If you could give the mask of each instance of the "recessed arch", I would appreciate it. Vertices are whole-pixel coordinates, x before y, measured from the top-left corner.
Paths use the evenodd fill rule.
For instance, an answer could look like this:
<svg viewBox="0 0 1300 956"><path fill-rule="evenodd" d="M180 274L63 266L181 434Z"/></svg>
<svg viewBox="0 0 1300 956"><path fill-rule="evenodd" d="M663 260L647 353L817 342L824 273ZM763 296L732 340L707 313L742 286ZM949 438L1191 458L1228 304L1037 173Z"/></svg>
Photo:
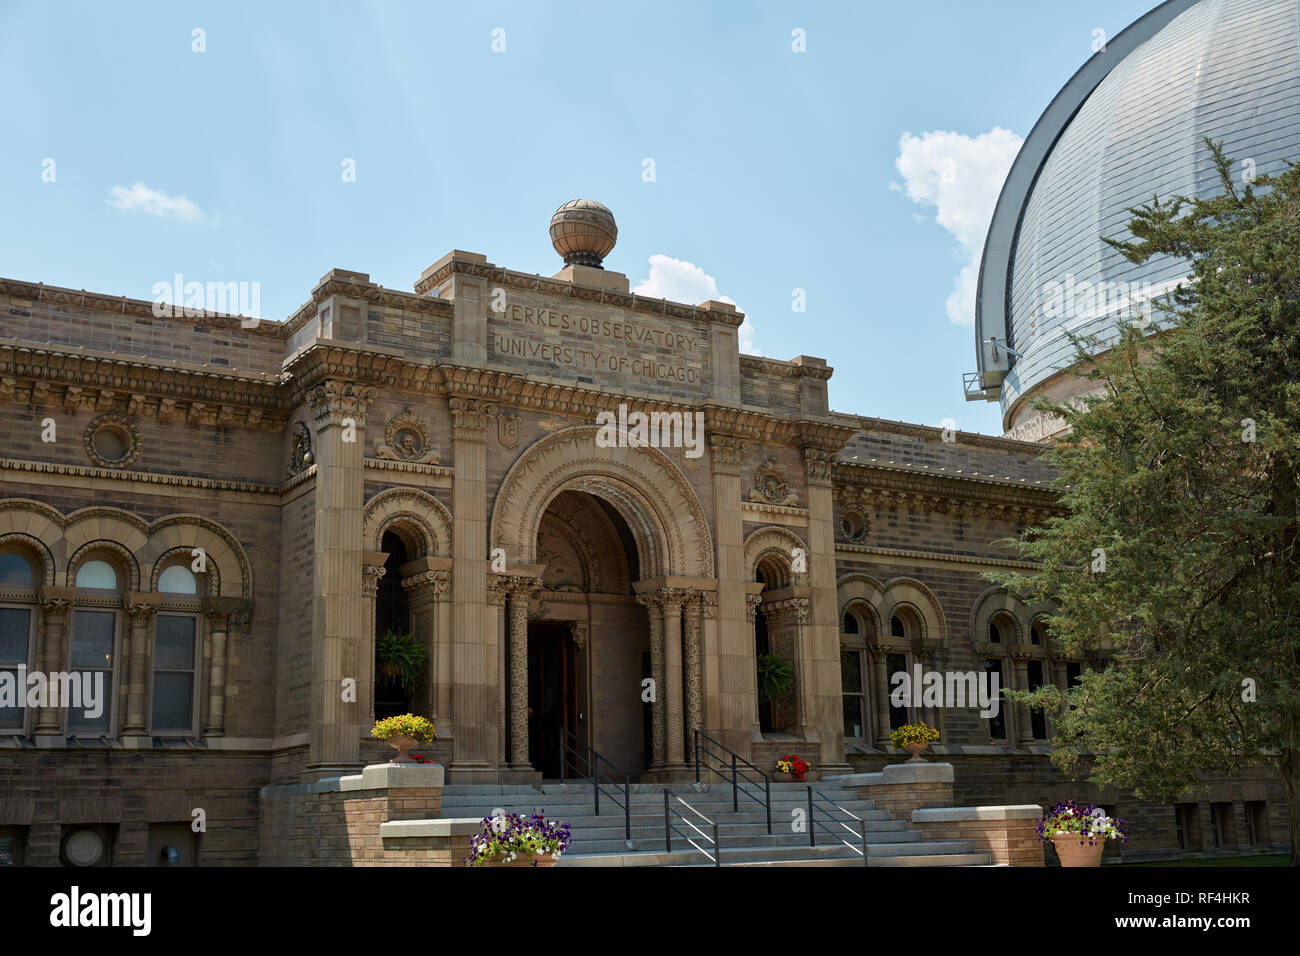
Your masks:
<svg viewBox="0 0 1300 956"><path fill-rule="evenodd" d="M794 572L792 558L795 547L802 549L807 561L808 547L800 537L784 527L770 526L753 531L744 541L743 548L747 581L755 581L760 567L766 567L769 573L764 576L773 590L800 583L806 578L806 572Z"/></svg>
<svg viewBox="0 0 1300 956"><path fill-rule="evenodd" d="M175 514L159 519L150 526L149 548L144 553L153 569L150 582L151 589L156 589L157 575L162 571L158 561L169 552L178 549L203 549L209 567L215 565L216 570L210 582L209 593L213 596L248 598L252 596L251 565L246 553L233 534L216 522L197 514Z"/></svg>
<svg viewBox="0 0 1300 956"><path fill-rule="evenodd" d="M507 562L534 564L537 558L537 533L547 507L564 490L584 491L612 504L627 523L637 547L642 577L669 575L713 577L713 553L706 514L686 479L660 450L650 447L631 448L601 447L596 441L598 426L572 426L539 439L521 455L503 478L494 502L490 530L490 545L505 549Z"/></svg>
<svg viewBox="0 0 1300 956"><path fill-rule="evenodd" d="M117 581L117 591L140 591L139 566L134 554L116 541L101 539L85 542L69 559L66 577L69 586L76 586L77 575L82 565L91 561L107 559L126 579Z"/></svg>
<svg viewBox="0 0 1300 956"><path fill-rule="evenodd" d="M366 503L363 518L363 538L369 551L382 551L382 539L385 531L391 531L401 539L410 559L432 556L445 557L452 555L453 521L450 512L435 496L423 490L406 487L392 487L379 492Z"/></svg>
<svg viewBox="0 0 1300 956"><path fill-rule="evenodd" d="M54 584L55 565L53 557L43 541L29 534L20 532L0 533L0 551L14 550L22 552L23 556L32 564L35 576L34 586Z"/></svg>
<svg viewBox="0 0 1300 956"><path fill-rule="evenodd" d="M921 633L915 636L924 639L947 640L947 624L940 602L930 589L918 580L908 577L897 577L886 582L881 606L882 610L881 618L886 621L893 617L897 608L913 609L919 620Z"/></svg>

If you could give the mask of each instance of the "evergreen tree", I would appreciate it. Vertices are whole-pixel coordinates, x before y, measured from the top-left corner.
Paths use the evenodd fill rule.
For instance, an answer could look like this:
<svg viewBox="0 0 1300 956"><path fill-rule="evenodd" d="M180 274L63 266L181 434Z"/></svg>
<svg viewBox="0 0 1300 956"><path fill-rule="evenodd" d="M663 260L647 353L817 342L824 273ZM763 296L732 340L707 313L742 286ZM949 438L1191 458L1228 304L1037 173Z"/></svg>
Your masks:
<svg viewBox="0 0 1300 956"><path fill-rule="evenodd" d="M1092 358L1097 343L1079 340L1077 374L1088 378L1096 393L1071 405L1038 407L1063 417L1070 429L1051 450L1065 513L1026 533L1015 545L1040 570L993 577L1028 600L1051 600L1060 611L1047 621L1052 639L1066 649L1107 661L1064 694L1053 687L1008 696L1056 715L1054 763L1101 784L1134 788L1139 797L1170 801L1195 790L1200 775L1262 765L1276 767L1286 790L1294 866L1300 861L1300 513L1300 165L1239 185L1220 145L1207 140L1222 187L1211 199L1177 197L1129 210L1131 241L1106 241L1134 264L1165 255L1188 262L1189 277L1158 304L1157 332L1126 322L1108 352Z"/></svg>

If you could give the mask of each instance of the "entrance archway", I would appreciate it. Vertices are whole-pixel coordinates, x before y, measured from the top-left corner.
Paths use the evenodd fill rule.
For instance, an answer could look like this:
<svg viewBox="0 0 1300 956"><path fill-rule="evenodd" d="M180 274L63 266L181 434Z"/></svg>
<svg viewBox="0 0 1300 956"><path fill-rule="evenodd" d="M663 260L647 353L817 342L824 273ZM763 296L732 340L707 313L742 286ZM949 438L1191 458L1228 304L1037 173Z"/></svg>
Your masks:
<svg viewBox="0 0 1300 956"><path fill-rule="evenodd" d="M704 511L684 476L661 451L653 448L608 448L597 445L595 426L578 426L544 437L523 453L501 482L492 513L489 545L505 558L506 572L497 576L509 590L507 676L510 769L549 773L549 740L537 746L538 733L558 735L552 705L530 672L537 667L550 668L553 691L556 666L566 667L572 659L575 699L560 702L578 719L570 730L626 773L684 767L684 741L701 719L699 592L678 585L682 578L707 579L713 576L713 551ZM510 578L511 565L544 569L531 583ZM569 636L560 642L549 625L564 625ZM533 649L533 642L550 644L551 651ZM654 693L645 694L647 677L653 681ZM540 606L532 598L540 590Z"/></svg>

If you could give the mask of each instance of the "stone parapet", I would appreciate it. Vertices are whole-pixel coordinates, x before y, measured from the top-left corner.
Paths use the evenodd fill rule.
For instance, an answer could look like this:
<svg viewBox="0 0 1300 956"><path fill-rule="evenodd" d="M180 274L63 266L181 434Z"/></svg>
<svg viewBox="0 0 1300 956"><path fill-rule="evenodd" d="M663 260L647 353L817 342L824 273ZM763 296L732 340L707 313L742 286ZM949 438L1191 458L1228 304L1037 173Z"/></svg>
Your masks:
<svg viewBox="0 0 1300 956"><path fill-rule="evenodd" d="M310 784L272 785L261 789L261 861L263 865L366 866L418 865L452 865L451 844L435 847L405 841L391 844L381 835L381 828L389 823L438 822L445 771L441 765L381 764L367 766L358 774L323 779ZM463 859L464 846L454 847Z"/></svg>
<svg viewBox="0 0 1300 956"><path fill-rule="evenodd" d="M858 798L874 801L875 808L888 811L906 819L907 815L918 809L950 806L953 800L953 768L951 764L927 762L917 763L905 762L887 765L881 772L829 776L822 779L839 786L856 790Z"/></svg>
<svg viewBox="0 0 1300 956"><path fill-rule="evenodd" d="M974 849L988 852L994 864L1012 866L1044 867L1044 849L1037 836L1037 821L1044 813L1039 805L1016 805L1012 806L955 807L920 809L911 812L911 824L922 831L926 840L968 840Z"/></svg>

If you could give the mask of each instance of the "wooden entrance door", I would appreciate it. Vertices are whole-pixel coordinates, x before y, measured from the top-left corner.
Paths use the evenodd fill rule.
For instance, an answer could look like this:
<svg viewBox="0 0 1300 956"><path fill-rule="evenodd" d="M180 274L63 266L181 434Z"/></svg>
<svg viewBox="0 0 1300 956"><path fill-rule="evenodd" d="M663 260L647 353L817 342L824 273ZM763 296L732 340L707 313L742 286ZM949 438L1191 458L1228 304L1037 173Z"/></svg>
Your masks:
<svg viewBox="0 0 1300 956"><path fill-rule="evenodd" d="M529 679L530 735L529 756L532 767L542 773L544 779L558 779L562 777L560 738L561 727L578 734L577 651L566 624L547 622L530 622L528 626L529 655L528 672Z"/></svg>

